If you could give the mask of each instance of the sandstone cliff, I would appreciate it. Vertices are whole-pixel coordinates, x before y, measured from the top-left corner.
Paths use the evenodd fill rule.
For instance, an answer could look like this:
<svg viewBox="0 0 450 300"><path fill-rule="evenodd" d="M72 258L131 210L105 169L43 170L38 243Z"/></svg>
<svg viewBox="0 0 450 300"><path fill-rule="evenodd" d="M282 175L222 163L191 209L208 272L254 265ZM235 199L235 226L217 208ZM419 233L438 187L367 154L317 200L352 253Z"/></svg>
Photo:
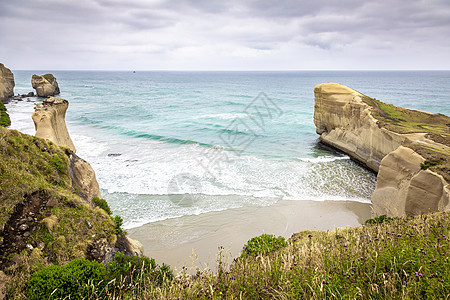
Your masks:
<svg viewBox="0 0 450 300"><path fill-rule="evenodd" d="M14 80L14 76L10 69L6 68L1 62L0 64L0 101L6 101L6 100L14 95L14 88L15 84Z"/></svg>
<svg viewBox="0 0 450 300"><path fill-rule="evenodd" d="M378 173L376 189L372 195L373 211L375 215L405 216L450 209L449 200L449 165L450 161L449 130L450 118L444 115L400 108L390 105L369 97L343 85L332 83L326 83L315 86L315 103L314 122L321 141L343 151L373 170Z"/></svg>
<svg viewBox="0 0 450 300"><path fill-rule="evenodd" d="M35 126L36 132L35 136L50 140L56 144L68 147L74 152L76 151L75 147L68 133L65 121L65 115L69 104L67 100L59 98L51 97L44 100L42 105L37 105L32 116Z"/></svg>
<svg viewBox="0 0 450 300"><path fill-rule="evenodd" d="M95 173L90 164L73 153L69 155L70 164L69 165L69 174L72 181L72 185L77 189L77 194L82 198L88 201L91 201L93 197L101 198L100 190L99 189L99 185L96 179Z"/></svg>
<svg viewBox="0 0 450 300"><path fill-rule="evenodd" d="M51 74L46 74L41 76L39 75L33 75L31 80L32 86L36 91L37 96L42 97L47 97L56 95L60 93L60 90L57 82L55 77Z"/></svg>

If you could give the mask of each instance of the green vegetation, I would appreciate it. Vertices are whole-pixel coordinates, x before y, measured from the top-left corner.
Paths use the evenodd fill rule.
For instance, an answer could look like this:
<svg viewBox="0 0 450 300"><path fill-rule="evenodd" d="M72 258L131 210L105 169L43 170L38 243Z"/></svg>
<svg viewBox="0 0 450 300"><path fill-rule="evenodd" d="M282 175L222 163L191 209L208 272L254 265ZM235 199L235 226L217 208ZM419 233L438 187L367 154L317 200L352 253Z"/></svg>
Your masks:
<svg viewBox="0 0 450 300"><path fill-rule="evenodd" d="M26 298L26 284L32 272L50 264L61 265L78 258L85 258L93 242L97 240L104 240L113 246L117 239L115 222L104 211L95 208L80 198L72 186L69 174L69 158L70 150L58 146L46 140L23 134L0 126L0 268L10 278L7 293L19 299ZM20 230L21 224L24 230Z"/></svg>
<svg viewBox="0 0 450 300"><path fill-rule="evenodd" d="M265 299L273 298L290 299L448 299L450 295L450 259L447 252L450 247L450 212L441 212L422 216L406 218L394 218L380 217L370 224L355 228L337 229L331 232L306 231L295 234L285 245L280 245L281 240L272 235L264 235L251 239L244 248L244 252L248 249L259 249L235 260L229 268L218 259L219 272L215 274L205 271L198 271L196 275L188 275L185 271L175 279L167 266L157 267L153 260L147 258L127 257L117 253L115 262L107 266L106 277L107 285L90 284L90 293L88 299L104 298L109 299Z"/></svg>
<svg viewBox="0 0 450 300"><path fill-rule="evenodd" d="M441 148L423 144L424 143L417 143L406 145L426 159L427 161L421 166L423 170L429 169L443 176L448 181L450 181L450 151L448 150L450 145L450 117L442 114L436 114L428 113L417 110L406 109L382 102L376 99L364 95L362 98L363 101L372 107L372 114L377 120L379 126L400 134L415 133L425 133L427 137L435 142L445 145L448 148Z"/></svg>
<svg viewBox="0 0 450 300"><path fill-rule="evenodd" d="M137 295L144 296L142 287L148 284L155 284L159 286L165 281L174 279L173 273L167 265L158 266L153 259L142 257L130 256L117 252L112 262L108 264L106 268L101 264L94 261L92 262L86 259L77 259L70 262L63 266L53 265L48 266L32 274L31 278L28 282L28 299L60 299L68 297L71 299L101 299L115 298L122 299L132 295L136 297Z"/></svg>
<svg viewBox="0 0 450 300"><path fill-rule="evenodd" d="M115 228L116 234L122 234L123 232L123 231L121 227L123 224L123 219L118 215L111 219L113 220L115 224Z"/></svg>
<svg viewBox="0 0 450 300"><path fill-rule="evenodd" d="M287 244L284 237L278 236L280 237L275 237L275 235L263 234L261 236L255 237L248 241L244 247L242 252L241 257L252 256L264 255L286 246Z"/></svg>
<svg viewBox="0 0 450 300"><path fill-rule="evenodd" d="M376 217L372 219L369 219L365 221L365 224L380 224L384 222L389 222L394 220L394 218L388 217L386 215L382 215L377 217Z"/></svg>
<svg viewBox="0 0 450 300"><path fill-rule="evenodd" d="M425 161L425 162L421 164L421 169L424 170L425 170L431 167L441 164L444 161L440 160L434 161L427 161L429 160Z"/></svg>
<svg viewBox="0 0 450 300"><path fill-rule="evenodd" d="M93 200L94 204L102 209L109 215L113 214L106 200L98 198L99 197L93 197L92 202Z"/></svg>
<svg viewBox="0 0 450 300"><path fill-rule="evenodd" d="M32 300L51 299L61 299L70 296L70 299L83 299L90 296L90 285L105 286L100 284L104 277L105 269L99 262L92 262L85 259L76 259L62 266L51 265L36 272L32 275L28 283L28 299Z"/></svg>
<svg viewBox="0 0 450 300"><path fill-rule="evenodd" d="M11 125L11 122L8 113L6 112L7 110L3 103L0 100L0 127L6 127Z"/></svg>
<svg viewBox="0 0 450 300"><path fill-rule="evenodd" d="M46 74L41 76L50 82L51 82L56 79L55 78L52 74Z"/></svg>
<svg viewBox="0 0 450 300"><path fill-rule="evenodd" d="M395 106L391 104L385 103L373 98L364 95L363 101L373 107L373 115L378 120L381 127L384 127L392 131L400 133L419 133L424 132L433 135L449 135L450 117L442 114L433 114L424 112L417 110L413 110Z"/></svg>

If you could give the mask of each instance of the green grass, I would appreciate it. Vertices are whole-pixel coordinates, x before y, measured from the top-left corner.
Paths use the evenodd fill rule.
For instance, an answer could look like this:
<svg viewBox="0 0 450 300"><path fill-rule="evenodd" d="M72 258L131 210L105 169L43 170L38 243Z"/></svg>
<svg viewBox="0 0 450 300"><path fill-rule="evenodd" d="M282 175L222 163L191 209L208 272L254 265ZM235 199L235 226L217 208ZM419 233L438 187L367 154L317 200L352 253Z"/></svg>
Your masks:
<svg viewBox="0 0 450 300"><path fill-rule="evenodd" d="M69 150L63 148L43 139L23 134L17 131L0 127L0 230L2 230L1 243L4 247L0 256L2 270L11 278L12 283L8 287L8 293L19 299L25 298L25 291L24 287L32 270L50 264L60 265L77 258L84 258L90 245L96 240L104 239L113 245L117 239L116 233L117 225L104 210L91 206L80 198L72 186L69 174ZM21 237L25 244L18 246L16 241L10 239L5 233L12 226L17 226L14 220L28 217L30 215L16 215L19 207L24 207L23 211L31 210L37 219L29 222L29 236ZM16 256L21 263L10 264L11 259ZM22 235L16 227L13 232L13 236ZM45 204L52 203L51 207ZM24 247L29 244L33 247Z"/></svg>
<svg viewBox="0 0 450 300"><path fill-rule="evenodd" d="M434 114L426 113L421 111L408 109L388 104L367 96L362 96L363 101L373 107L373 115L379 122L380 126L384 127L392 131L399 133L419 133L424 132L433 135L443 135L448 136L450 128L450 117L442 114Z"/></svg>
<svg viewBox="0 0 450 300"><path fill-rule="evenodd" d="M382 102L376 99L363 95L362 100L372 107L372 114L377 120L379 126L400 134L417 133L425 133L427 138L450 148L450 117L442 114L433 114L420 111L403 108ZM440 148L420 143L414 143L406 145L425 158L427 162L422 165L422 169L426 170L429 169L443 176L445 180L450 181L450 152L449 148Z"/></svg>
<svg viewBox="0 0 450 300"><path fill-rule="evenodd" d="M55 78L52 74L46 74L41 76L50 82L56 79Z"/></svg>
<svg viewBox="0 0 450 300"><path fill-rule="evenodd" d="M198 271L196 275L181 274L174 278L170 276L160 276L155 282L155 273L141 273L137 276L121 277L123 290L106 290L99 286L90 285L92 295L102 295L106 299L293 299L449 299L450 295L450 212L442 212L422 216L407 218L392 218L355 228L337 229L331 232L307 231L295 234L286 244L271 251L252 255L244 255L235 260L231 266L225 266L219 257L218 261L218 272ZM246 246L264 241L274 242L274 236L264 235L252 239ZM119 268L128 274L125 263Z"/></svg>
<svg viewBox="0 0 450 300"><path fill-rule="evenodd" d="M7 110L3 103L1 101L0 103L0 127L6 127L11 125L11 122L8 113L6 112Z"/></svg>

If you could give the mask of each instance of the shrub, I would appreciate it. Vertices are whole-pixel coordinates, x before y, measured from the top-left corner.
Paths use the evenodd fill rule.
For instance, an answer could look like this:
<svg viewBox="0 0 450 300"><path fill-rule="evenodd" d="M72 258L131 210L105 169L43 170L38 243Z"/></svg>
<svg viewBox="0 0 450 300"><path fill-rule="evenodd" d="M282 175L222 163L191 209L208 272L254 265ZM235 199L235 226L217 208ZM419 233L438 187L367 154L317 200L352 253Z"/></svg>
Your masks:
<svg viewBox="0 0 450 300"><path fill-rule="evenodd" d="M126 255L120 252L117 252L114 257L114 261L110 263L107 268L107 273L106 277L108 281L115 280L116 284L124 285L126 286L140 284L145 278L160 285L163 283L164 279L169 279L170 281L173 277L173 273L169 266L163 264L160 268L156 263L154 259L151 259L145 256L140 257L128 255Z"/></svg>
<svg viewBox="0 0 450 300"><path fill-rule="evenodd" d="M115 224L116 234L120 235L121 233L122 235L123 231L121 227L123 223L123 219L118 215L116 215L113 219L113 220Z"/></svg>
<svg viewBox="0 0 450 300"><path fill-rule="evenodd" d="M425 163L421 163L421 168L422 170L426 170L431 167L438 165L442 163L442 160L433 160L431 161L427 160L425 161L423 162Z"/></svg>
<svg viewBox="0 0 450 300"><path fill-rule="evenodd" d="M98 198L99 197L93 197L92 202L93 200L94 204L102 209L109 215L113 214L106 200Z"/></svg>
<svg viewBox="0 0 450 300"><path fill-rule="evenodd" d="M11 122L8 113L5 111L7 110L3 103L0 100L0 126L2 126L6 127L11 125Z"/></svg>
<svg viewBox="0 0 450 300"><path fill-rule="evenodd" d="M254 256L266 254L274 251L278 249L286 246L287 244L284 237L278 236L280 237L275 237L275 235L263 234L253 238L249 240L243 249L242 257L249 256Z"/></svg>
<svg viewBox="0 0 450 300"><path fill-rule="evenodd" d="M95 261L91 261L84 259L76 259L62 266L51 265L40 270L33 274L28 282L28 299L53 299L69 297L72 299L82 299L89 296L89 285L91 284L100 287L105 274L105 268L99 263Z"/></svg>
<svg viewBox="0 0 450 300"><path fill-rule="evenodd" d="M386 216L388 215L383 215L376 217L372 219L369 219L365 221L365 224L380 224L384 222L390 222L394 220L394 218L388 217Z"/></svg>

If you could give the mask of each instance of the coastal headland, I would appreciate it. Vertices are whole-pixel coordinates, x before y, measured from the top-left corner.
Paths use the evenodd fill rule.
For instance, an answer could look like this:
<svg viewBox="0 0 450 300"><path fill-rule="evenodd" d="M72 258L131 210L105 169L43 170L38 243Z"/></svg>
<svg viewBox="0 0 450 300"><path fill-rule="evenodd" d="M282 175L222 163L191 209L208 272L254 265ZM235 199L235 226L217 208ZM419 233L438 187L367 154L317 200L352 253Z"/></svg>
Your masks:
<svg viewBox="0 0 450 300"><path fill-rule="evenodd" d="M448 244L448 154L448 116L394 107L338 84L320 84L314 89L316 102L314 119L321 141L342 151L378 173L377 187L372 196L374 216L386 215L405 218L390 219L385 217L372 220L375 225L359 226L370 217L370 204L341 201L280 201L269 207L247 207L152 223L130 230L129 237L122 231L120 218L112 217L107 203L101 198L99 186L92 166L75 154L75 147L68 133L64 119L69 104L66 99L46 98L41 106L37 106L33 115L37 136L28 135L0 126L0 197L1 201L0 228L1 232L0 291L8 291L8 296L22 299L26 297L30 276L50 265L64 265L80 258L109 265L118 252L133 256L147 255L169 264L180 272L179 278L161 278L164 284L136 280L127 291L118 284L119 295L149 298L199 297L222 298L243 296L261 298L279 295L298 297L327 297L345 289L344 295L371 295L376 292L385 296L392 295L403 285L403 295L414 295L416 291L444 295L448 287L448 261L444 258ZM240 256L245 241L264 232L293 237L271 251L249 252L248 243ZM403 273L388 267L400 260ZM435 290L427 292L426 283L435 286ZM361 286L360 291L352 289L355 284ZM187 275L192 270L197 273L194 277ZM418 282L425 276L429 283ZM224 269L223 264L231 265L231 269ZM335 227L353 227L348 229L335 229ZM370 270L374 276L366 276Z"/></svg>

